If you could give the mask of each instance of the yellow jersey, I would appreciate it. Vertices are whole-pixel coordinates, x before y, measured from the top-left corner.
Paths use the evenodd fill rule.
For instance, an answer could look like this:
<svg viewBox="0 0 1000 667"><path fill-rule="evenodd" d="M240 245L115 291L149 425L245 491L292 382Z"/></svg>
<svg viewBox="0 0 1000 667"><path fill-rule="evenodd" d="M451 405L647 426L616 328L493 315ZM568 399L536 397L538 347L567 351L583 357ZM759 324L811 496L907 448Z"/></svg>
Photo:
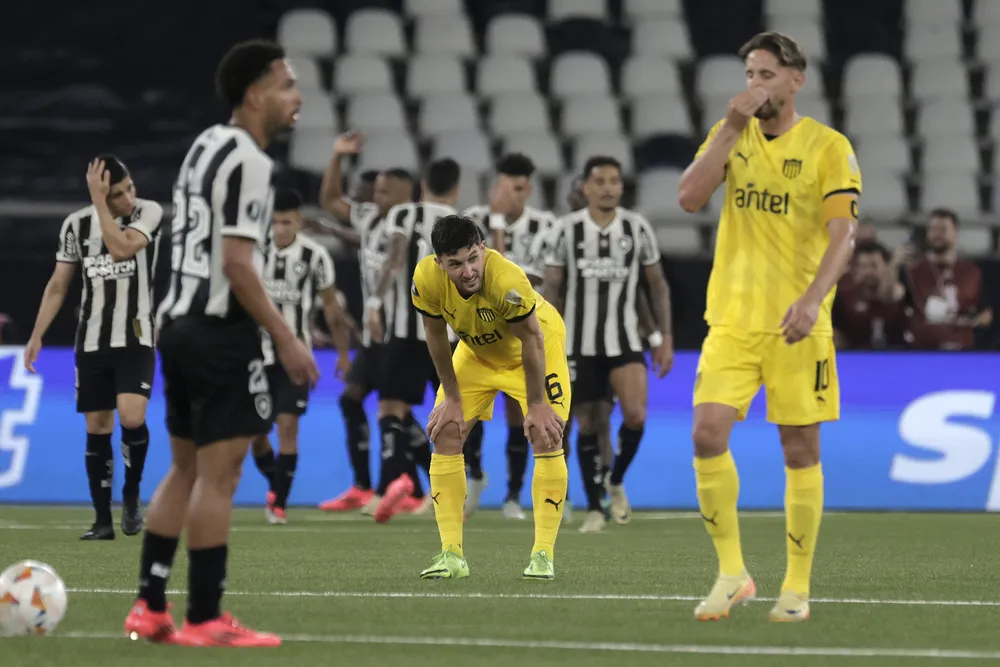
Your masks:
<svg viewBox="0 0 1000 667"><path fill-rule="evenodd" d="M424 315L445 320L458 335L461 345L467 346L478 358L499 369L509 369L521 366L521 341L510 329L510 324L519 322L534 313L540 324L544 337L557 336L565 329L558 311L535 291L523 269L495 250L487 249L483 267L481 290L468 298L463 297L444 269L438 266L433 255L423 258L415 268L411 289L411 299L415 308Z"/></svg>
<svg viewBox="0 0 1000 667"><path fill-rule="evenodd" d="M705 318L710 326L732 327L751 332L781 333L780 324L789 306L802 296L814 278L829 241L824 203L829 196L862 191L861 174L852 145L843 134L809 117L802 117L788 132L774 138L763 135L757 118L752 118L731 151L726 165L725 200L718 225L713 264L708 287ZM825 296L812 334L832 336L831 310L835 289ZM697 159L707 148L724 121L717 122L697 152ZM850 206L850 217L857 218L857 206Z"/></svg>

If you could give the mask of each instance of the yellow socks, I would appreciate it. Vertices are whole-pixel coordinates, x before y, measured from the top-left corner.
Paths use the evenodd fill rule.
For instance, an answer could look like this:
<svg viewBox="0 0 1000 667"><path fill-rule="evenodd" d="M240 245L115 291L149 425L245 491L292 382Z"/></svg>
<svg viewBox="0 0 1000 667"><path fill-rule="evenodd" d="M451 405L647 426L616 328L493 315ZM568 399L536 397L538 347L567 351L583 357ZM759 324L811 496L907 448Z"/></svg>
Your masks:
<svg viewBox="0 0 1000 667"><path fill-rule="evenodd" d="M464 455L445 455L434 453L431 458L431 463L429 473L432 498L443 550L447 549L463 557L463 517L464 505L467 492L467 485Z"/></svg>
<svg viewBox="0 0 1000 667"><path fill-rule="evenodd" d="M785 496L787 552L788 556L787 573L781 591L792 591L808 596L813 558L822 516L824 491L822 467L818 464L809 468L797 469L786 468L786 492Z"/></svg>
<svg viewBox="0 0 1000 667"><path fill-rule="evenodd" d="M533 456L535 462L532 481L532 491L535 537L532 553L544 550L554 560L554 546L563 515L568 483L568 473L564 451L561 449L557 451Z"/></svg>
<svg viewBox="0 0 1000 667"><path fill-rule="evenodd" d="M739 480L735 463L729 450L724 455L708 458L694 458L694 465L696 476L698 501L704 524L713 541L719 560L720 574L728 576L741 576L745 569L741 548L737 509L739 490Z"/></svg>

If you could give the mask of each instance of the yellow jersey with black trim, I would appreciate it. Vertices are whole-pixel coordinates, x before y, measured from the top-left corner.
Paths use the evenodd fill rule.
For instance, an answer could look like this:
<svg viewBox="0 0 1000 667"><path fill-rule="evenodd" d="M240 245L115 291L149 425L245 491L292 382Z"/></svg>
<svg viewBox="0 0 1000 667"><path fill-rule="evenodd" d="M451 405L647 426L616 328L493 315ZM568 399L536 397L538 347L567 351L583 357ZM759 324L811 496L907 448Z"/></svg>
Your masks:
<svg viewBox="0 0 1000 667"><path fill-rule="evenodd" d="M415 268L411 289L411 300L417 311L426 316L445 320L458 335L461 345L465 345L478 357L492 366L507 369L521 366L521 341L511 330L510 326L525 319L534 313L538 320L545 338L560 335L565 336L565 329L558 311L535 291L523 269L493 249L487 249L483 264L482 287L478 292L467 298L463 297L444 269L438 266L433 255L423 258Z"/></svg>
<svg viewBox="0 0 1000 667"><path fill-rule="evenodd" d="M789 306L803 294L812 282L829 243L828 222L837 217L858 218L857 196L863 191L860 169L851 143L843 134L809 117L803 117L790 130L775 138L762 133L758 119L752 118L731 151L726 166L724 203L717 228L713 266L708 286L705 319L710 326L732 327L751 332L781 333L780 325ZM824 298L813 334L832 336L831 309L836 289ZM724 121L717 122L695 156L701 156Z"/></svg>

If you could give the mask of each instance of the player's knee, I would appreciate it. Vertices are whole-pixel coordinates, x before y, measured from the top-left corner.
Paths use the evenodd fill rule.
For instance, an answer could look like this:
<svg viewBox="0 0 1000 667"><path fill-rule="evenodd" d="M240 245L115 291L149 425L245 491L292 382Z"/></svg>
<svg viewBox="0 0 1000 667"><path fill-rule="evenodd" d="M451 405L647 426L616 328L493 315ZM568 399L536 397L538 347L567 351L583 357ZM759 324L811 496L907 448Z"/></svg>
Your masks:
<svg viewBox="0 0 1000 667"><path fill-rule="evenodd" d="M366 393L363 387L357 384L349 383L346 387L341 399L341 404L343 407L343 401L345 397L355 403L363 403Z"/></svg>
<svg viewBox="0 0 1000 667"><path fill-rule="evenodd" d="M463 451L464 441L459 424L447 424L441 430L434 444L434 452L443 455L460 455Z"/></svg>
<svg viewBox="0 0 1000 667"><path fill-rule="evenodd" d="M778 428L786 466L793 469L810 467L819 463L819 432L818 425L802 426L782 426Z"/></svg>
<svg viewBox="0 0 1000 667"><path fill-rule="evenodd" d="M695 455L700 458L708 458L724 454L727 448L727 430L724 425L710 419L696 419L694 426L692 436L694 444Z"/></svg>
<svg viewBox="0 0 1000 667"><path fill-rule="evenodd" d="M411 407L404 402L396 400L380 400L378 404L378 415L379 419L389 416L394 417L402 421L406 419Z"/></svg>
<svg viewBox="0 0 1000 667"><path fill-rule="evenodd" d="M640 403L630 405L623 403L621 406L623 423L627 428L638 430L643 428L646 420L646 406ZM610 428L610 419L601 425L605 428Z"/></svg>
<svg viewBox="0 0 1000 667"><path fill-rule="evenodd" d="M574 416L576 417L579 433L582 435L593 435L600 432L600 419L592 404L579 405L579 409L574 409Z"/></svg>
<svg viewBox="0 0 1000 667"><path fill-rule="evenodd" d="M86 413L85 417L87 432L96 434L111 433L114 428L114 411L103 411Z"/></svg>
<svg viewBox="0 0 1000 667"><path fill-rule="evenodd" d="M131 408L129 409L119 411L119 422L122 428L131 429L137 429L145 423L145 410L139 409Z"/></svg>

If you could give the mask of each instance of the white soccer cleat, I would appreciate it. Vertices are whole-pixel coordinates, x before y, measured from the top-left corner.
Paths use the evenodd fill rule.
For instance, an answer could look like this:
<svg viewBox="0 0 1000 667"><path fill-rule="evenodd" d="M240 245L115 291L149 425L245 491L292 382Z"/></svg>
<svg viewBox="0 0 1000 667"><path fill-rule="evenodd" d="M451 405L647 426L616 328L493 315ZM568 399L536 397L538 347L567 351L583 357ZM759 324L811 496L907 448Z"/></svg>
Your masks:
<svg viewBox="0 0 1000 667"><path fill-rule="evenodd" d="M484 472L483 478L479 480L475 479L469 479L467 483L467 493L465 501L464 510L466 518L475 513L479 508L482 495L487 486L487 477Z"/></svg>
<svg viewBox="0 0 1000 667"><path fill-rule="evenodd" d="M605 529L606 521L603 511L590 510L587 514L579 530L583 533L596 533L601 532Z"/></svg>
<svg viewBox="0 0 1000 667"><path fill-rule="evenodd" d="M808 596L792 591L783 591L769 613L769 620L773 622L782 622L786 623L805 622L810 616L810 610Z"/></svg>
<svg viewBox="0 0 1000 667"><path fill-rule="evenodd" d="M610 511L612 518L616 523L621 525L628 524L631 519L632 511L623 485L612 485L610 481L610 473L605 477L604 486L610 498Z"/></svg>
<svg viewBox="0 0 1000 667"><path fill-rule="evenodd" d="M506 500L502 507L502 513L505 519L522 520L526 519L526 514L516 500Z"/></svg>
<svg viewBox="0 0 1000 667"><path fill-rule="evenodd" d="M732 607L738 604L745 604L754 598L756 594L756 585L748 573L744 572L741 576L725 576L720 574L708 596L699 603L694 612L696 619L700 621L717 621L723 618L728 618Z"/></svg>

